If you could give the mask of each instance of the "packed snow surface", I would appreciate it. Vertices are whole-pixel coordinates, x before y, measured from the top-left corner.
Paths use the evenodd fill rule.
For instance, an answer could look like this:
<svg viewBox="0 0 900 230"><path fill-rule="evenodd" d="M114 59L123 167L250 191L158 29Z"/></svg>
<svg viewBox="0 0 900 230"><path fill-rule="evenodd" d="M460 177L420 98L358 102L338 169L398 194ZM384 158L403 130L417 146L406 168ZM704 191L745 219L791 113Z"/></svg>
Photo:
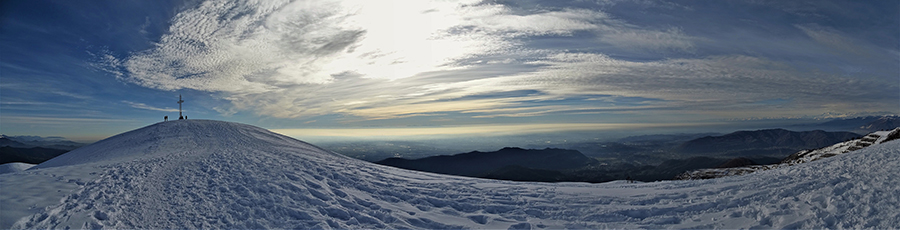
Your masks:
<svg viewBox="0 0 900 230"><path fill-rule="evenodd" d="M900 226L900 142L894 141L818 161L741 176L708 180L655 182L630 184L619 181L600 184L574 183L521 183L423 173L381 166L345 157L257 127L220 121L180 120L155 124L110 138L68 153L25 171L0 175L0 204L3 208L0 228L144 228L167 229L204 228L230 229L293 228L487 228L491 229L590 228L892 228Z"/></svg>

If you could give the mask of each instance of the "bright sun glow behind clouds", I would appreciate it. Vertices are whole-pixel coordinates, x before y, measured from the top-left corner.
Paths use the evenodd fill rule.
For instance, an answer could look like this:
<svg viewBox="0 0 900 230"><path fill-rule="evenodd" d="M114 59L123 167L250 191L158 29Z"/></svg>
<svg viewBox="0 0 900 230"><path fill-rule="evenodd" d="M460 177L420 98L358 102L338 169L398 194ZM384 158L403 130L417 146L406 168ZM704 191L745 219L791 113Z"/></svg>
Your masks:
<svg viewBox="0 0 900 230"><path fill-rule="evenodd" d="M514 48L518 43L513 37L552 34L565 35L578 30L591 29L595 11L571 10L544 12L528 15L512 15L505 6L471 1L350 1L247 2L209 1L175 16L170 33L163 36L157 48L137 53L123 61L109 60L111 64L123 63L125 71L118 73L126 79L144 86L166 90L176 90L182 88L225 93L234 106L220 109L223 113L256 108L261 114L278 117L292 117L329 114L335 112L378 119L406 116L397 112L373 113L420 102L415 108L419 113L461 111L481 108L447 107L448 103L425 104L468 94L511 90L501 86L488 89L457 88L432 91L445 85L470 85L490 76L455 74L451 71L471 69L479 66L463 64L464 59L478 59L479 63L500 57L508 62L509 56L531 52L526 49ZM451 77L442 80L394 82L421 74L440 72Z"/></svg>
<svg viewBox="0 0 900 230"><path fill-rule="evenodd" d="M391 79L406 78L419 73L452 69L455 60L497 51L509 46L508 42L478 32L464 33L453 33L449 31L467 23L471 14L489 14L495 6L465 6L468 2L390 1L308 1L287 2L273 1L249 2L207 1L197 8L180 13L175 19L170 34L164 35L159 47L130 57L125 64L131 81L147 86L169 90L183 87L201 90L249 93L265 92L294 85L331 83L333 75L352 73L367 78Z"/></svg>
<svg viewBox="0 0 900 230"><path fill-rule="evenodd" d="M716 34L704 34L690 24L642 26L604 12L601 8L514 6L478 1L237 1L209 0L178 14L155 48L138 52L122 59L106 58L109 69L122 79L147 87L165 90L191 89L210 92L231 103L214 107L224 115L250 110L259 115L280 118L295 118L333 115L350 116L349 120L377 120L455 114L465 118L538 117L550 114L628 114L638 110L677 111L680 115L732 119L761 111L758 102L784 99L786 109L764 110L764 115L788 117L829 112L835 108L846 110L864 110L887 105L884 100L865 100L899 88L896 81L884 83L892 68L881 60L898 58L867 44L855 44L871 51L863 53L847 53L835 44L861 41L830 27L812 24L781 23L797 37L778 41L724 41L728 47L759 43L773 44L809 41L795 47L808 46L807 50L789 50L777 55L717 51ZM809 67L833 60L823 49L844 58L860 54L856 76ZM639 98L643 103L600 103L595 99L610 96ZM730 113L710 112L718 110L728 105ZM833 39L822 39L823 30ZM779 60L782 56L803 58ZM836 87L853 90L834 91ZM520 95L509 92L533 92Z"/></svg>
<svg viewBox="0 0 900 230"><path fill-rule="evenodd" d="M355 13L344 21L347 26L366 31L358 43L350 46L346 54L341 54L323 67L324 71L332 73L351 72L372 78L394 79L410 77L419 73L454 69L449 64L458 59L500 50L508 46L505 41L478 34L454 34L449 32L452 28L462 25L466 22L466 10L459 9L462 5L476 3L476 1L465 2L461 1L450 2L434 1L345 1L343 8ZM488 10L490 9L473 9L475 11Z"/></svg>

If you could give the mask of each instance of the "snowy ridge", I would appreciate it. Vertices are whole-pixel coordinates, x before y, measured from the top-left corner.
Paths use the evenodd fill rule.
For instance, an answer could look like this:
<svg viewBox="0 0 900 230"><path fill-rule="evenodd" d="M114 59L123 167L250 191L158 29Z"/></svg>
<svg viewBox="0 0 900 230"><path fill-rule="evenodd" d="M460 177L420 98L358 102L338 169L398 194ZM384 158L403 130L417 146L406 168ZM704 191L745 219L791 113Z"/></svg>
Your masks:
<svg viewBox="0 0 900 230"><path fill-rule="evenodd" d="M900 135L900 128L896 128L889 131L879 131L871 133L859 139L847 141L823 148L814 150L806 150L793 154L784 160L782 163L790 165L804 163L853 151L858 150L873 145L877 145L889 140L897 139Z"/></svg>
<svg viewBox="0 0 900 230"><path fill-rule="evenodd" d="M811 150L803 150L793 154L784 159L781 163L768 165L756 165L743 167L725 168L701 169L684 173L676 177L676 179L686 180L695 179L706 179L748 174L759 171L772 169L810 162L846 153L900 138L900 127L895 129L886 131L877 131L866 135L861 138L838 143L827 147Z"/></svg>
<svg viewBox="0 0 900 230"><path fill-rule="evenodd" d="M900 226L900 199L895 194L900 188L900 142L889 142L816 162L736 177L702 180L628 184L620 182L598 184L576 183L521 183L431 174L385 167L337 155L306 143L251 126L226 122L190 120L160 123L116 136L88 147L109 152L79 151L27 171L0 175L0 204L3 208L0 228L129 228L182 229L186 228L253 229L269 228L336 229L383 228L442 229L476 228L480 229L603 228L888 228Z"/></svg>
<svg viewBox="0 0 900 230"><path fill-rule="evenodd" d="M12 163L0 164L0 174L11 173L23 171L35 166L34 164L22 163L18 162L14 162Z"/></svg>

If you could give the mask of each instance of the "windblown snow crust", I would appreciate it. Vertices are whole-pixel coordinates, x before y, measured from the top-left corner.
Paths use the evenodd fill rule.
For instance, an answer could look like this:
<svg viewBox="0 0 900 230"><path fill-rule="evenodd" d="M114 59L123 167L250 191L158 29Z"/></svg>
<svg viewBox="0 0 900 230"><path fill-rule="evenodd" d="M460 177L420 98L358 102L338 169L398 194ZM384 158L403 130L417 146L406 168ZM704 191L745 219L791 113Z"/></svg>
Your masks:
<svg viewBox="0 0 900 230"><path fill-rule="evenodd" d="M900 226L900 178L900 142L894 141L810 163L742 176L698 181L674 181L632 184L617 182L598 184L574 183L521 183L459 177L409 171L371 164L338 155L303 142L248 125L216 121L182 120L156 124L119 135L69 153L25 171L0 175L0 205L11 210L3 214L2 228L229 228L515 228L639 228L888 228Z"/></svg>

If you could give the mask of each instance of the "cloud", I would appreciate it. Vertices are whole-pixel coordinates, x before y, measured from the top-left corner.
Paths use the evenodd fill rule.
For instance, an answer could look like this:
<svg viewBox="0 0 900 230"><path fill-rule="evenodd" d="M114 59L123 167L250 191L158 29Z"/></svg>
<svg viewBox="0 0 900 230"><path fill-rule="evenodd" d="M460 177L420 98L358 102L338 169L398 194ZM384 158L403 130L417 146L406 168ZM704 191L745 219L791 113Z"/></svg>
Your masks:
<svg viewBox="0 0 900 230"><path fill-rule="evenodd" d="M176 112L180 111L178 109L166 108L160 108L147 105L143 103L134 102L128 101L121 101L124 103L134 108L150 110L168 112Z"/></svg>
<svg viewBox="0 0 900 230"><path fill-rule="evenodd" d="M290 136L299 136L303 137L307 136L328 137L377 137L381 138L404 137L408 137L412 138L425 136L446 135L482 135L487 136L518 135L540 133L546 133L566 131L611 130L617 130L641 128L684 127L695 125L701 125L697 123L659 123L655 124L645 123L569 123L545 123L543 124L511 124L489 125L478 125L443 127L396 128L369 128L319 129L273 129L271 131ZM711 125L715 123L703 123L702 125Z"/></svg>
<svg viewBox="0 0 900 230"><path fill-rule="evenodd" d="M583 9L564 9L557 11L540 12L535 14L519 15L512 14L511 10L505 8L500 6L493 6L487 9L481 9L482 12L467 17L464 23L459 27L470 27L482 30L486 30L492 33L499 33L511 36L561 35L569 35L576 31L594 30L599 28L595 22L609 18L606 14L600 11Z"/></svg>
<svg viewBox="0 0 900 230"><path fill-rule="evenodd" d="M56 90L54 91L50 91L50 93L73 98L81 100L89 100L93 99L91 96L83 95L80 94L63 91Z"/></svg>
<svg viewBox="0 0 900 230"><path fill-rule="evenodd" d="M675 28L671 28L663 31L628 28L628 29L611 30L601 36L600 41L627 48L657 51L669 51L690 52L695 49L694 42L699 39L686 35L681 29Z"/></svg>
<svg viewBox="0 0 900 230"><path fill-rule="evenodd" d="M84 124L102 124L112 122L130 122L134 120L120 119L94 118L74 118L52 117L16 116L4 116L3 120L12 124L43 125L61 125Z"/></svg>
<svg viewBox="0 0 900 230"><path fill-rule="evenodd" d="M783 97L788 105L778 109L783 114L870 108L874 106L886 106L885 101L871 98L898 88L896 82L885 84L876 78L858 78L800 66L793 62L730 48L708 51L715 48L703 44L715 38L691 33L699 31L683 25L633 23L604 11L604 7L535 7L524 9L496 3L476 1L337 1L324 0L295 2L267 1L261 2L212 0L181 12L172 19L168 33L162 36L154 48L132 53L120 60L106 53L96 56L101 70L112 72L122 80L146 87L164 90L190 89L209 92L232 103L213 108L224 115L245 111L278 118L301 118L338 114L348 119L376 120L452 114L474 118L527 117L573 114L623 113L647 110L710 114L729 117L748 111L767 111L763 102ZM855 52L858 41L835 29L811 24L791 26L818 43L842 52ZM589 99L598 95L641 98L642 103L626 103ZM789 56L815 56L820 53L801 47L780 53ZM751 33L753 38L772 37L758 30L739 30ZM630 54L636 51L658 55L631 57L617 52ZM129 104L137 108L165 111L143 104ZM718 45L736 44L729 41L712 41ZM677 11L685 7L660 7ZM514 92L537 92L519 96ZM483 95L506 95L491 98Z"/></svg>
<svg viewBox="0 0 900 230"><path fill-rule="evenodd" d="M858 42L854 42L851 38L845 36L840 32L832 28L825 27L814 24L809 24L805 25L794 25L804 33L815 41L833 50L838 52L839 55L848 55L846 54L861 56L871 56L866 47L862 47L857 45Z"/></svg>
<svg viewBox="0 0 900 230"><path fill-rule="evenodd" d="M674 59L650 62L638 62L617 60L601 54L585 53L558 53L535 63L546 66L541 69L496 83L498 85L516 85L526 88L538 89L553 95L586 95L599 94L661 99L662 108L679 108L683 110L710 111L719 111L726 107L730 117L750 111L769 113L810 112L806 109L854 109L861 110L877 106L887 106L881 98L884 91L872 91L872 89L897 89L896 85L890 86L874 79L869 80L817 72L805 72L784 63L761 58L737 55L717 56L701 59ZM790 98L790 104L781 109L755 103L778 98ZM707 114L727 114L711 112Z"/></svg>
<svg viewBox="0 0 900 230"><path fill-rule="evenodd" d="M461 7L445 3L419 4L413 2L323 1L310 1L286 3L271 1L256 3L241 1L207 1L196 8L179 13L174 19L169 33L163 36L157 48L131 55L123 64L128 72L127 80L147 87L169 90L184 88L233 93L263 93L300 85L330 84L333 75L349 72L358 73L370 78L394 79L408 77L421 72L445 69L452 60L490 51L502 47L505 43L477 34L453 34L444 32L464 20L455 8ZM390 3L403 4L402 10L392 8ZM428 11L433 7L442 7L442 11Z"/></svg>
<svg viewBox="0 0 900 230"><path fill-rule="evenodd" d="M419 98L414 95L429 94L429 88L446 83L457 84L454 80L425 82L401 79L442 71L465 71L475 67L462 63L468 58L512 55L524 51L511 49L516 42L511 36L554 34L565 35L575 31L595 28L590 21L604 16L599 11L565 10L512 16L504 6L477 2L407 1L376 2L368 1L311 1L290 3L270 1L255 3L243 1L207 1L192 9L179 13L173 20L168 34L163 35L156 48L134 53L121 61L107 54L99 58L104 70L114 72L125 80L142 86L165 90L192 89L219 93L233 103L233 107L218 107L219 111L226 114L253 108L265 116L292 117L327 114L336 112L373 118L405 115L392 112L390 108L447 97ZM425 108L422 113L457 110L443 102Z"/></svg>

